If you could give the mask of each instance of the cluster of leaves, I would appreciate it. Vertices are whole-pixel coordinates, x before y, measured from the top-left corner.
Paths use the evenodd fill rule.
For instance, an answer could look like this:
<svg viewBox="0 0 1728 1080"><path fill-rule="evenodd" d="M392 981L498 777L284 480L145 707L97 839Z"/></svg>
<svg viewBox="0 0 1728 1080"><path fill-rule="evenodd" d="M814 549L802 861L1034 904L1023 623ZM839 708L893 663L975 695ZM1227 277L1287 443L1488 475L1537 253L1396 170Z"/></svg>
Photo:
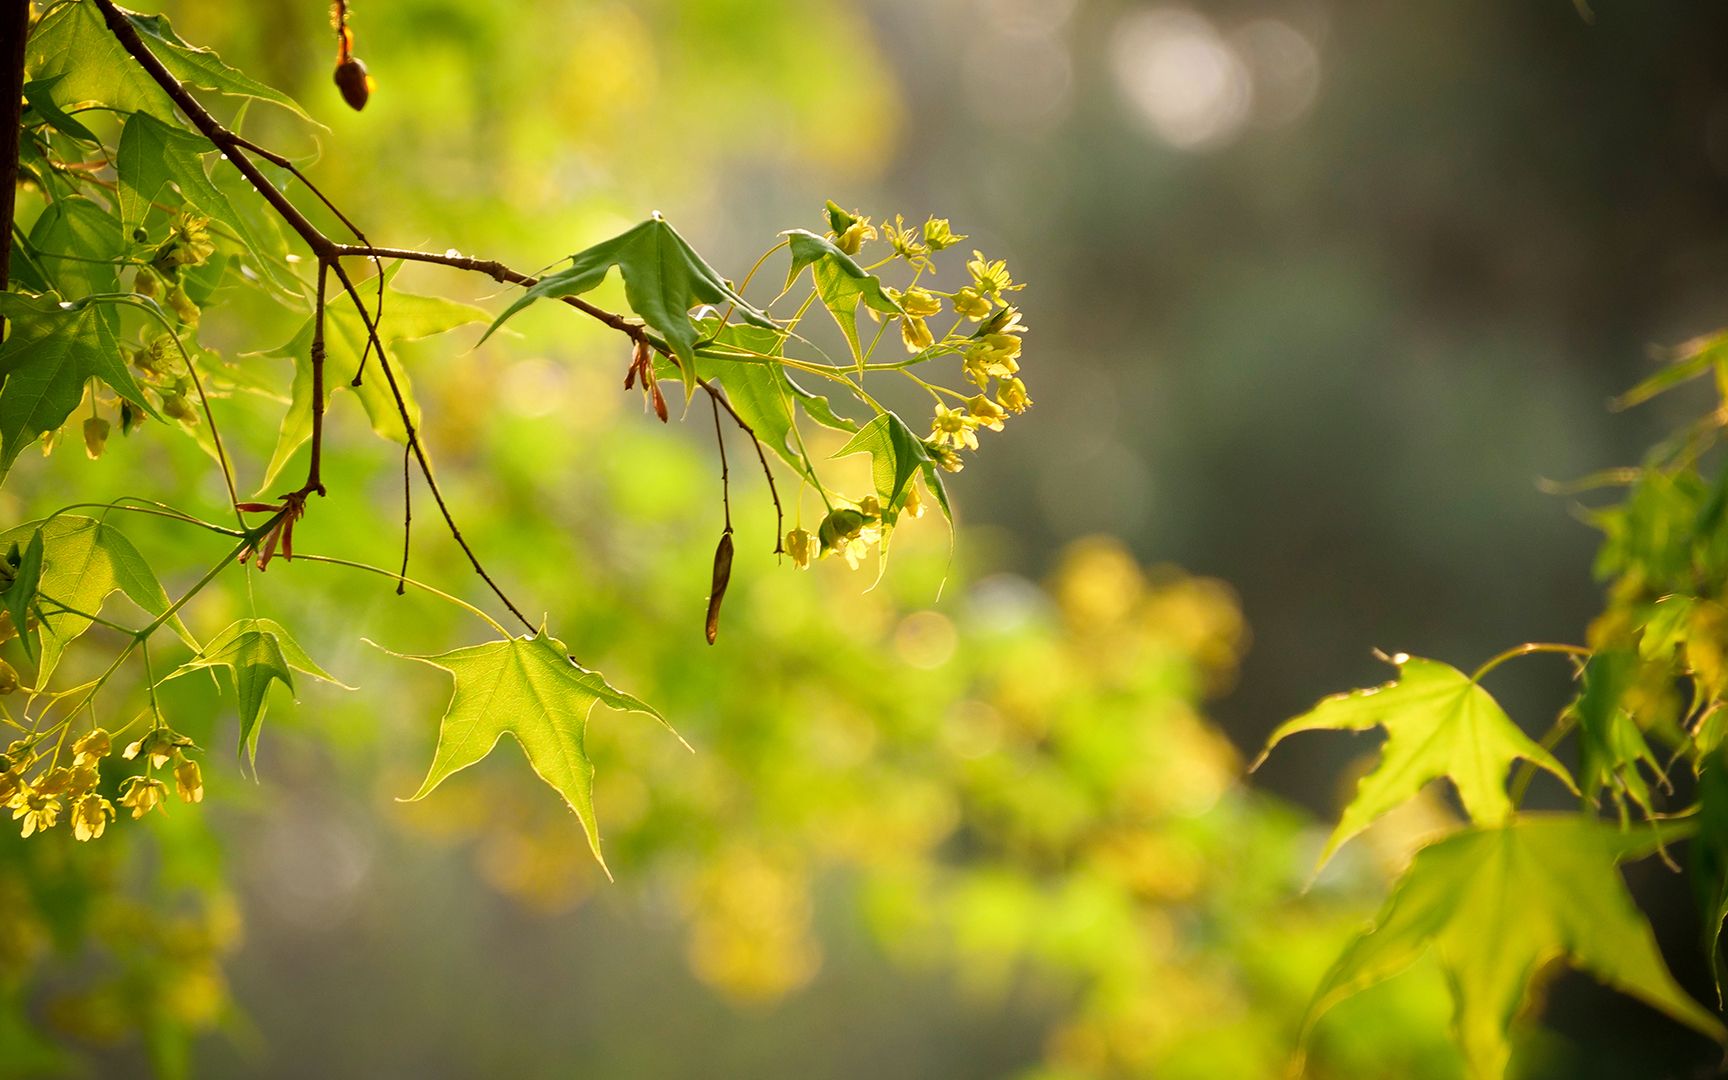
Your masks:
<svg viewBox="0 0 1728 1080"><path fill-rule="evenodd" d="M1331 697L1275 730L1266 750L1298 731L1384 729L1378 765L1362 778L1322 855L1322 864L1341 845L1441 776L1451 781L1470 824L1420 850L1373 924L1344 951L1320 985L1310 1009L1315 1018L1347 996L1402 972L1427 953L1446 971L1455 1001L1455 1035L1475 1076L1502 1076L1511 1061L1510 1031L1540 970L1559 958L1726 1045L1728 1032L1716 1015L1687 996L1668 971L1648 924L1615 867L1685 840L1684 861L1699 896L1707 953L1721 995L1724 977L1720 937L1728 909L1728 750L1728 467L1708 476L1708 461L1728 415L1728 333L1688 342L1660 371L1619 399L1624 408L1692 380L1713 375L1724 404L1653 451L1642 466L1589 477L1571 490L1625 487L1624 500L1584 513L1605 536L1594 569L1607 586L1606 606L1581 645L1532 643L1505 652L1469 674L1434 660L1394 655L1399 678L1383 686ZM1539 743L1526 735L1481 684L1484 676L1513 657L1542 653L1563 655L1573 666L1577 688ZM1548 771L1580 800L1577 814L1541 814L1518 809L1536 769ZM1576 743L1577 769L1570 772L1552 751L1570 736Z"/></svg>
<svg viewBox="0 0 1728 1080"><path fill-rule="evenodd" d="M203 773L190 732L208 725L163 703L191 675L225 670L243 764L254 763L272 685L294 694L297 676L336 683L282 624L259 613L250 582L276 560L359 569L464 609L497 631L494 641L416 659L450 672L455 686L418 800L512 735L536 772L578 817L596 861L601 854L585 728L593 705L660 715L579 664L543 623L516 634L478 608L407 576L407 509L402 572L294 549L294 528L322 495L322 422L335 399L356 399L373 431L417 460L453 537L511 615L521 616L468 547L435 481L420 432L423 416L403 346L490 319L484 309L395 287L403 262L435 262L527 287L485 335L538 299L563 300L629 341L626 389L639 380L651 409L670 419L661 381L682 382L686 412L700 391L714 400L728 560L732 525L721 408L761 459L776 513L773 547L801 567L827 554L855 565L929 498L949 517L944 475L1031 400L1018 374L1023 326L1007 266L976 253L947 292L936 289L936 257L964 240L942 219L877 226L829 203L823 231L790 230L772 250L790 259L784 286L761 304L718 273L660 215L572 257L568 267L537 279L463 255L375 250L361 234L339 251L320 228L353 228L293 162L237 134L253 105L268 105L315 131L311 117L292 99L181 39L165 17L127 12L107 0L59 0L34 16L27 43L16 228L0 310L0 481L16 492L33 444L46 454L80 439L88 458L130 458L135 476L195 446L220 474L221 509L196 513L137 496L68 505L0 534L0 720L15 734L0 762L0 797L30 844L61 855L8 854L65 871L64 841L104 838L112 865L131 860L145 841L109 827L118 809L162 819L170 786L186 804L203 800ZM166 1009L163 1029L207 1024L225 1007L217 979L200 981L229 935L186 931L209 947L168 949L151 978L210 988L186 1009ZM805 421L839 435L836 457L869 456L869 485L846 493L825 481ZM887 382L929 395L936 408L926 436L877 400ZM245 336L260 306L304 317L299 333L272 350ZM172 544L172 562L145 556L127 520L218 542L206 559L195 540ZM836 361L799 330L817 304L831 317L848 352ZM57 918L52 895L19 900L18 932ZM151 935L83 926L121 955L146 951ZM586 301L616 270L627 314L612 314ZM798 483L793 529L784 529L775 471ZM22 995L28 962L0 970L0 993ZM156 1031L159 1063L170 1066L183 1043ZM244 578L242 612L213 582ZM284 492L283 475L301 461L307 482ZM727 582L716 567L709 635ZM237 422L274 407L269 430ZM151 495L196 500L180 481ZM803 499L813 494L820 517L806 530ZM946 309L954 319L939 339L929 324ZM192 632L222 611L214 632ZM822 380L827 398L801 384Z"/></svg>
<svg viewBox="0 0 1728 1080"><path fill-rule="evenodd" d="M823 595L774 577L755 582L738 598L749 647L723 668L694 674L655 612L635 612L626 630L604 602L587 613L578 635L626 634L620 643L703 750L695 760L644 731L608 729L597 798L608 808L609 857L625 889L680 901L689 969L729 998L757 1004L794 994L822 971L835 912L855 912L896 961L914 969L949 968L966 991L991 1000L1028 987L1060 986L1037 1078L1268 1076L1279 1074L1299 1033L1307 992L1407 851L1406 835L1390 830L1375 838L1384 860L1363 860L1307 897L1297 897L1314 840L1306 818L1245 787L1236 751L1200 711L1201 700L1229 684L1246 631L1227 587L1165 568L1146 572L1115 542L1094 538L1067 551L1047 588L957 580L939 612L916 602L943 562L930 545L909 545L902 580L868 594ZM453 779L444 799L404 808L400 821L413 835L467 849L479 876L532 910L557 914L585 902L602 878L564 842L559 819L495 771ZM1313 1076L1445 1075L1444 1002L1436 986L1416 986L1362 1005L1320 1032L1310 1065ZM612 603L648 591L677 553L657 549Z"/></svg>
<svg viewBox="0 0 1728 1080"><path fill-rule="evenodd" d="M75 424L91 459L110 451L109 434L176 429L202 447L221 472L233 525L138 500L102 504L98 517L55 516L19 529L6 603L26 664L0 673L23 702L3 714L20 735L7 774L27 833L53 825L63 798L81 825L113 810L94 785L62 778L61 747L105 730L173 733L155 702L159 685L191 670L225 667L233 674L243 751L253 756L269 685L293 686L293 672L329 679L281 625L253 613L200 644L178 615L225 567L294 559L293 530L322 484L322 419L339 388L358 398L374 431L416 457L451 531L497 596L531 633L519 637L474 608L501 636L490 643L425 659L452 672L457 685L421 795L485 755L507 731L582 822L596 859L601 853L583 734L593 704L659 714L577 664L545 627L524 619L467 548L432 475L419 429L422 419L408 367L389 358L400 345L486 319L481 308L394 289L397 268L365 242L339 250L286 197L300 184L346 227L347 222L291 162L240 137L189 93L196 88L243 106L266 102L311 125L296 102L180 39L165 18L128 13L105 0L64 0L44 10L29 34L19 180L27 201L13 253L13 288L0 296L7 331L0 355L0 480L33 442L50 451ZM829 203L826 235L792 229L772 250L790 255L784 288L759 307L720 275L658 214L538 280L461 256L395 252L402 259L455 265L528 286L480 340L538 299L562 299L623 334L632 345L625 387L640 383L651 408L668 420L661 379L681 380L686 410L700 389L713 397L726 522L707 623L711 642L729 574L732 525L721 406L755 445L776 509L775 549L800 566L832 553L855 566L871 544L886 545L899 519L922 514L921 484L947 516L951 512L941 474L962 468L961 451L1032 403L1017 373L1024 325L1008 298L1018 289L1004 264L975 253L963 282L946 294L931 289L937 254L963 241L944 220L876 226ZM127 512L165 517L230 540L233 548L173 601L114 521ZM203 316L244 292L308 314L300 332L278 349L221 356ZM217 420L236 395L288 403L256 488L245 482L249 431L223 433ZM873 487L847 495L823 483L799 420L848 435L836 456L869 454ZM57 687L51 680L66 644L96 623L122 634L122 650L96 677ZM865 387L888 378L915 385L936 402L929 436L920 436ZM148 707L124 724L98 712L95 699L135 657ZM840 329L850 356L835 362L798 330L818 301ZM158 678L149 661L153 636L167 626L192 652ZM632 317L613 315L582 300L616 270ZM105 598L121 590L152 618L141 627L115 623L102 613ZM798 481L797 526L782 535L776 467ZM820 379L863 413L855 420L794 380ZM281 475L310 443L306 484L280 493ZM120 798L137 812L160 781L135 777ZM970 393L920 375L947 357ZM892 323L906 355L881 361L875 351ZM286 394L265 362L289 358L295 374ZM806 491L823 507L813 532L801 526ZM374 279L351 282L343 258L371 265ZM327 274L339 280L351 304L326 302ZM293 235L310 247L316 283L305 276ZM955 318L939 340L928 325L946 306ZM881 236L887 249L867 267L856 259ZM859 333L859 307L878 325L868 345ZM907 275L898 289L877 275L892 264ZM271 191L246 190L271 167ZM109 569L108 578L86 572L93 558Z"/></svg>

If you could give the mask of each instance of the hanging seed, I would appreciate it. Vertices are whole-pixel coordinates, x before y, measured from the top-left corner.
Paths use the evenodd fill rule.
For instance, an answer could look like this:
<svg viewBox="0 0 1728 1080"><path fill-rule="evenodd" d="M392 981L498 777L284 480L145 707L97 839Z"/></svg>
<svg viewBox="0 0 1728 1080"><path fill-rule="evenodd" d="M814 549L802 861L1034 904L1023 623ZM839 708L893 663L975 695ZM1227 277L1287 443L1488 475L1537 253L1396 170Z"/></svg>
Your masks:
<svg viewBox="0 0 1728 1080"><path fill-rule="evenodd" d="M363 110L368 100L374 84L363 63L359 59L350 56L338 63L334 72L334 80L345 102L356 111Z"/></svg>
<svg viewBox="0 0 1728 1080"><path fill-rule="evenodd" d="M708 602L705 629L707 643L711 645L716 642L721 604L729 582L734 549L731 529L729 527L722 535L716 550L713 563L711 592Z"/></svg>

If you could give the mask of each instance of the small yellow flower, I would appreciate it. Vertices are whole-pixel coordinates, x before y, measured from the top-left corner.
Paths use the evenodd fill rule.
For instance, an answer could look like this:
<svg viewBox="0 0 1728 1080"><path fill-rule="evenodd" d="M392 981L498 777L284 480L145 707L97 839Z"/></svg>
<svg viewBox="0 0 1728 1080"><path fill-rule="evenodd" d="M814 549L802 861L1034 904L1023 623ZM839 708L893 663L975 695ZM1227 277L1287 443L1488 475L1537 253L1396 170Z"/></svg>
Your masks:
<svg viewBox="0 0 1728 1080"><path fill-rule="evenodd" d="M979 321L987 317L992 312L992 306L989 300L974 287L967 285L951 295L952 306L957 313L972 321Z"/></svg>
<svg viewBox="0 0 1728 1080"><path fill-rule="evenodd" d="M203 800L203 786L200 767L196 761L184 757L175 765L174 776L178 797L185 803L197 803Z"/></svg>
<svg viewBox="0 0 1728 1080"><path fill-rule="evenodd" d="M952 473L960 473L964 467L963 459L957 452L940 446L932 446L931 452L939 467L944 471Z"/></svg>
<svg viewBox="0 0 1728 1080"><path fill-rule="evenodd" d="M815 538L807 531L799 528L789 531L785 539L785 549L799 569L806 569L811 565L813 554L813 542Z"/></svg>
<svg viewBox="0 0 1728 1080"><path fill-rule="evenodd" d="M928 267L932 265L928 257L930 250L922 240L918 229L906 227L902 216L897 214L894 223L890 225L885 222L883 229L883 236L889 243L897 257L905 258L913 267Z"/></svg>
<svg viewBox="0 0 1728 1080"><path fill-rule="evenodd" d="M73 790L73 772L69 769L62 766L52 768L38 779L35 789L38 793L57 796L69 793Z"/></svg>
<svg viewBox="0 0 1728 1080"><path fill-rule="evenodd" d="M988 261L981 252L974 250L974 259L967 264L968 271L972 276L978 291L987 296L998 299L1003 292L1015 290L1022 287L1014 283L1006 267L1005 260Z"/></svg>
<svg viewBox="0 0 1728 1080"><path fill-rule="evenodd" d="M901 330L903 341L908 352L915 354L934 345L934 337L923 318L908 315L901 322Z"/></svg>
<svg viewBox="0 0 1728 1080"><path fill-rule="evenodd" d="M112 752L112 743L110 734L104 729L98 727L75 741L73 745L75 755L74 764L79 765L91 764Z"/></svg>
<svg viewBox="0 0 1728 1080"><path fill-rule="evenodd" d="M80 841L87 841L101 836L110 820L115 817L115 809L110 801L94 792L81 797L74 806L72 813L75 838Z"/></svg>
<svg viewBox="0 0 1728 1080"><path fill-rule="evenodd" d="M160 727L151 730L139 739L128 745L122 755L125 760L134 760L141 754L145 755L153 768L162 768L180 748L193 745L191 740L165 727Z"/></svg>
<svg viewBox="0 0 1728 1080"><path fill-rule="evenodd" d="M974 429L978 421L967 415L964 408L950 409L939 403L936 407L932 428L932 438L936 446L952 445L956 449L964 446L975 450L978 444Z"/></svg>
<svg viewBox="0 0 1728 1080"><path fill-rule="evenodd" d="M920 287L913 286L900 293L896 298L908 315L925 318L939 314L942 306L939 298L933 293Z"/></svg>
<svg viewBox="0 0 1728 1080"><path fill-rule="evenodd" d="M142 776L131 776L123 783L120 798L120 805L131 809L133 818L138 819L162 804L165 798L166 788L162 781Z"/></svg>
<svg viewBox="0 0 1728 1080"><path fill-rule="evenodd" d="M998 387L998 401L1004 409L1017 414L1022 413L1034 403L1027 393L1024 383L1018 378L1009 378L1001 381Z"/></svg>
<svg viewBox="0 0 1728 1080"><path fill-rule="evenodd" d="M953 233L948 219L940 219L932 217L927 220L923 227L924 240L931 250L936 251L943 250L965 240L966 236Z"/></svg>
<svg viewBox="0 0 1728 1080"><path fill-rule="evenodd" d="M903 514L914 519L921 518L924 513L924 506L916 482L908 482L902 510Z"/></svg>
<svg viewBox="0 0 1728 1080"><path fill-rule="evenodd" d="M84 420L82 429L87 455L92 460L99 459L103 453L110 429L110 422L100 417L89 417Z"/></svg>
<svg viewBox="0 0 1728 1080"><path fill-rule="evenodd" d="M67 793L73 795L81 795L88 792L96 787L100 779L97 768L93 765L76 765L72 768L66 788Z"/></svg>
<svg viewBox="0 0 1728 1080"><path fill-rule="evenodd" d="M0 773L0 806L11 808L20 805L33 789L23 775L23 766L15 766Z"/></svg>
<svg viewBox="0 0 1728 1080"><path fill-rule="evenodd" d="M967 406L978 425L988 428L993 431L1001 431L1004 427L1003 421L1006 413L1000 406L980 393L969 400Z"/></svg>
<svg viewBox="0 0 1728 1080"><path fill-rule="evenodd" d="M60 808L58 797L50 794L31 793L15 806L13 820L22 819L21 837L28 837L35 833L53 827L58 819Z"/></svg>
<svg viewBox="0 0 1728 1080"><path fill-rule="evenodd" d="M992 333L985 335L966 351L964 363L966 373L983 388L986 376L1005 378L1015 375L1019 369L1017 358L1022 350L1021 339L1011 334Z"/></svg>
<svg viewBox="0 0 1728 1080"><path fill-rule="evenodd" d="M864 218L859 218L836 238L836 246L847 255L857 255L866 241L874 240L877 236L877 230Z"/></svg>

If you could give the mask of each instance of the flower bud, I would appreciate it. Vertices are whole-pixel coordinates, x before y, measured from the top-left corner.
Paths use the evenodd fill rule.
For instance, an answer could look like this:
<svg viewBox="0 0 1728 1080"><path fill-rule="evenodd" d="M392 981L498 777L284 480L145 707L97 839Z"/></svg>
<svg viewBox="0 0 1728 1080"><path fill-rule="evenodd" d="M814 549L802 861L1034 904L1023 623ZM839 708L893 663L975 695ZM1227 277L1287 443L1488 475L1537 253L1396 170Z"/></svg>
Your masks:
<svg viewBox="0 0 1728 1080"><path fill-rule="evenodd" d="M197 803L203 800L203 786L200 767L196 761L183 757L174 767L174 775L178 797L185 803Z"/></svg>
<svg viewBox="0 0 1728 1080"><path fill-rule="evenodd" d="M811 564L814 552L812 543L814 538L807 530L795 529L787 533L785 540L785 549L799 569L807 569Z"/></svg>
<svg viewBox="0 0 1728 1080"><path fill-rule="evenodd" d="M110 431L110 423L101 417L90 417L83 422L83 434L87 453L90 459L95 460L101 456Z"/></svg>
<svg viewBox="0 0 1728 1080"><path fill-rule="evenodd" d="M20 685L20 678L16 669L5 660L0 659L0 695L7 695L16 691Z"/></svg>

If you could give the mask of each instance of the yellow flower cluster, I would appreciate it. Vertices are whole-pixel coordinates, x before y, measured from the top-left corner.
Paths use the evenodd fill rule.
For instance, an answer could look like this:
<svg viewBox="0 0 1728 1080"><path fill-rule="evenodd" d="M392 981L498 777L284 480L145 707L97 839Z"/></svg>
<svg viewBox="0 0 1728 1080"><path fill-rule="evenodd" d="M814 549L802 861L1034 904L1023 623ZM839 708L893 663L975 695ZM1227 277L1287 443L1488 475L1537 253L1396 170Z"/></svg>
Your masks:
<svg viewBox="0 0 1728 1080"><path fill-rule="evenodd" d="M100 793L100 761L112 753L112 736L99 726L73 742L71 765L59 765L59 748L44 761L41 738L15 740L0 757L0 804L13 811L13 820L21 822L21 835L25 838L56 826L64 814L70 817L76 839L86 841L100 837L117 814L114 803ZM131 809L136 820L163 803L167 785L148 774L172 761L177 794L183 802L199 803L204 795L200 767L184 754L192 741L165 727L157 727L129 745L121 756L127 760L144 757L147 775L130 775L119 783L119 806Z"/></svg>

